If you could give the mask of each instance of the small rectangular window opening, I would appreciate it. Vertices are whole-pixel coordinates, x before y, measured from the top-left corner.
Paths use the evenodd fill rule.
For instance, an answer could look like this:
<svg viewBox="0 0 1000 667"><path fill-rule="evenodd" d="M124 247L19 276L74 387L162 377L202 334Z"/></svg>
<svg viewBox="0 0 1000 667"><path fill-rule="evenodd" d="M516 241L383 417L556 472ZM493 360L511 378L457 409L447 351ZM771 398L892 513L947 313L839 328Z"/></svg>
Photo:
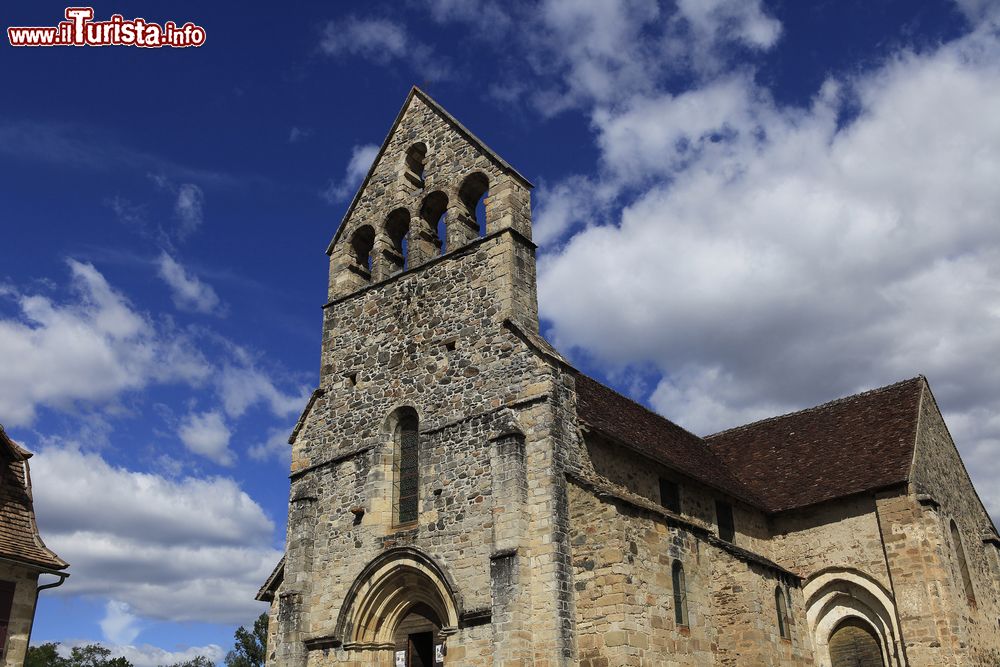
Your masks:
<svg viewBox="0 0 1000 667"><path fill-rule="evenodd" d="M679 486L676 482L663 478L659 478L660 505L674 513L680 513L680 491Z"/></svg>
<svg viewBox="0 0 1000 667"><path fill-rule="evenodd" d="M358 375L357 372L353 372L346 375L346 379L349 386L356 386L357 384Z"/></svg>
<svg viewBox="0 0 1000 667"><path fill-rule="evenodd" d="M456 350L457 346L457 340L451 340L444 343L445 350L450 352Z"/></svg>
<svg viewBox="0 0 1000 667"><path fill-rule="evenodd" d="M728 542L733 542L735 537L735 529L733 511L731 503L716 500L716 507L717 521L719 533L719 538Z"/></svg>

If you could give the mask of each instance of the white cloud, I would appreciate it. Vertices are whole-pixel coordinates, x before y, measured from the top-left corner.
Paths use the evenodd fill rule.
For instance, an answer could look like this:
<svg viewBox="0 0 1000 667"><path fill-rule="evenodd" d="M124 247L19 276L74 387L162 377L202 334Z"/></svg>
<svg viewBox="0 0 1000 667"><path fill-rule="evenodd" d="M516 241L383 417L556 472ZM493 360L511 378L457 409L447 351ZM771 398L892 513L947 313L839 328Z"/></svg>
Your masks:
<svg viewBox="0 0 1000 667"><path fill-rule="evenodd" d="M292 428L278 428L276 429L271 429L266 440L251 447L248 451L251 458L259 461L263 461L273 457L280 462L286 464L290 464L291 460L291 447L288 442L288 438Z"/></svg>
<svg viewBox="0 0 1000 667"><path fill-rule="evenodd" d="M955 0L955 3L962 12L972 24L982 23L987 24L991 22L995 23L1000 21L1000 3L996 0Z"/></svg>
<svg viewBox="0 0 1000 667"><path fill-rule="evenodd" d="M0 318L0 358L6 360L0 366L0 412L9 426L32 424L38 406L66 407L76 402L102 403L113 399L122 392L140 389L154 382L201 382L208 374L209 364L184 335L156 325L133 307L125 297L110 286L102 274L91 265L70 260L72 297L61 304L46 296L7 292L6 296L15 298L20 310L20 318Z"/></svg>
<svg viewBox="0 0 1000 667"><path fill-rule="evenodd" d="M204 283L196 276L189 273L175 259L164 251L158 259L158 275L171 288L173 301L176 307L182 310L204 313L211 313L216 311L221 303L218 296L212 287Z"/></svg>
<svg viewBox="0 0 1000 667"><path fill-rule="evenodd" d="M467 22L479 28L478 34L483 35L502 33L514 24L511 17L502 9L500 4L488 0L472 3L462 0L432 0L425 4L434 21L442 23L451 22Z"/></svg>
<svg viewBox="0 0 1000 667"><path fill-rule="evenodd" d="M984 29L929 53L902 53L871 73L824 85L810 108L778 106L749 76L726 76L680 94L642 94L594 115L605 181L631 198L609 225L604 219L585 226L540 263L539 298L557 344L583 349L610 366L654 364L665 376L651 398L654 408L701 433L921 373L927 373L982 493L995 509L1000 498L1000 474L995 465L1000 427L991 417L1000 401L1000 380L982 360L1000 357L1000 338L990 334L1000 328L1000 127L1000 42ZM572 221L555 219L552 229L575 229ZM558 211L567 203L545 202L543 209Z"/></svg>
<svg viewBox="0 0 1000 667"><path fill-rule="evenodd" d="M327 23L319 43L320 52L332 57L339 57L347 55L361 57L382 65L400 61L418 71L423 77L437 81L449 78L451 74L451 66L448 59L438 54L428 45L413 39L402 24L385 19L375 18L359 18L351 16Z"/></svg>
<svg viewBox="0 0 1000 667"><path fill-rule="evenodd" d="M320 43L320 49L328 55L335 56L347 54L364 56L377 62L385 63L392 59L406 56L408 36L403 25L384 19L361 19L354 17L349 17L339 21L331 21L326 25Z"/></svg>
<svg viewBox="0 0 1000 667"><path fill-rule="evenodd" d="M289 143L296 143L304 140L308 138L313 134L313 130L309 128L301 128L297 126L293 126L290 131L288 139Z"/></svg>
<svg viewBox="0 0 1000 667"><path fill-rule="evenodd" d="M664 94L653 97L637 96L626 103L617 111L599 110L593 115L604 165L614 179L625 182L638 182L672 175L693 163L711 164L728 159L733 151L732 133L741 133L739 148L752 151L758 123L781 122L770 117L778 113L769 106L763 93L754 90L748 76L739 76L718 80L694 90L675 95Z"/></svg>
<svg viewBox="0 0 1000 667"><path fill-rule="evenodd" d="M175 207L175 213L180 224L178 231L178 235L182 240L195 231L203 223L203 213L204 195L202 189L197 185L190 183L185 183L178 186Z"/></svg>
<svg viewBox="0 0 1000 667"><path fill-rule="evenodd" d="M264 609L252 598L282 553L268 546L273 540L274 526L261 508L232 480L225 477L168 479L155 474L137 472L110 465L100 455L84 453L70 446L45 446L32 460L35 509L47 545L72 564L72 576L56 592L60 595L82 595L108 598L123 606L116 609L139 619L130 626L124 613L120 617L122 631L129 631L145 619L231 623L244 623Z"/></svg>
<svg viewBox="0 0 1000 667"><path fill-rule="evenodd" d="M99 622L105 640L117 644L131 644L140 633L139 620L130 610L128 604L115 600L109 600L105 607L105 615Z"/></svg>
<svg viewBox="0 0 1000 667"><path fill-rule="evenodd" d="M704 44L711 44L725 41L738 42L750 47L765 49L772 47L776 42L781 32L781 25L779 21L765 14L759 1L731 0L678 0L678 11L679 19L686 22L697 36L697 42Z"/></svg>
<svg viewBox="0 0 1000 667"><path fill-rule="evenodd" d="M427 6L431 16L436 21L462 22L509 48L511 42L518 44L521 64L531 70L530 75L516 66L505 68L500 81L490 83L491 96L510 103L524 95L523 80L534 79L534 91L525 95L542 115L553 116L569 108L601 105L612 108L636 94L653 92L664 75L707 76L722 69L735 46L762 52L774 46L781 34L781 23L767 13L761 0L682 0L678 3L663 3L652 0L623 0L615 3L602 0L547 0L527 8L514 5L478 4L473 8L451 0L436 0Z"/></svg>
<svg viewBox="0 0 1000 667"><path fill-rule="evenodd" d="M338 180L332 180L322 195L329 203L334 204L345 200L351 197L370 169L378 153L379 147L374 144L354 145L343 177Z"/></svg>
<svg viewBox="0 0 1000 667"><path fill-rule="evenodd" d="M84 646L97 643L111 651L110 657L124 657L135 667L161 667L191 660L199 656L203 656L215 663L221 662L225 656L225 649L215 644L197 647L190 647L182 650L170 651L149 644L133 645L125 645L113 643L107 641L99 642L88 640L79 640L60 644L58 651L61 656L69 657L72 648L78 646Z"/></svg>
<svg viewBox="0 0 1000 667"><path fill-rule="evenodd" d="M231 432L220 413L213 411L201 413L194 413L187 415L179 427L178 434L182 441L189 450L205 457L221 465L230 466L235 463L235 456L229 448Z"/></svg>
<svg viewBox="0 0 1000 667"><path fill-rule="evenodd" d="M225 366L218 375L218 389L226 413L233 418L242 416L248 408L260 402L264 402L275 416L284 417L295 414L304 408L309 396L309 389L302 387L299 394L287 394L277 389L270 378L260 371L250 367Z"/></svg>

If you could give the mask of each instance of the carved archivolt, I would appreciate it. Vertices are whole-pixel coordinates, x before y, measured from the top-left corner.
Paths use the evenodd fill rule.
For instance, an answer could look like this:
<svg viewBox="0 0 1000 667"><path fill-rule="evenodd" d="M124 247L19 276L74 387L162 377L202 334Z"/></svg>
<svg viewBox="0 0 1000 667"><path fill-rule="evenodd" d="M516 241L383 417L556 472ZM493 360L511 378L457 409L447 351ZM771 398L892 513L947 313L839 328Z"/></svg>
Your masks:
<svg viewBox="0 0 1000 667"><path fill-rule="evenodd" d="M402 548L386 552L370 563L354 582L345 599L337 624L336 635L346 650L392 649L395 629L415 605L424 604L431 608L443 626L438 634L446 636L457 631L459 620L459 608L452 588L444 574L431 558L416 549Z"/></svg>
<svg viewBox="0 0 1000 667"><path fill-rule="evenodd" d="M803 589L809 625L813 635L818 666L830 667L831 661L829 643L830 637L843 622L852 618L869 626L879 641L882 651L884 664L890 666L903 665L898 645L899 631L894 601L890 593L868 575L856 570L844 568L834 568L819 572L810 577Z"/></svg>

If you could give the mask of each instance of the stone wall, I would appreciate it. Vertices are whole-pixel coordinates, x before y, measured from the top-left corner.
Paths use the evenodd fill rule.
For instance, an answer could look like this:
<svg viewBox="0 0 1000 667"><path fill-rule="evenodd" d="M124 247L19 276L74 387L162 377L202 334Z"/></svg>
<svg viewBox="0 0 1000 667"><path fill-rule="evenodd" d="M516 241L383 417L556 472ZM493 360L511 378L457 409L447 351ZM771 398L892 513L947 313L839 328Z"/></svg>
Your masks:
<svg viewBox="0 0 1000 667"><path fill-rule="evenodd" d="M352 204L330 250L329 299L333 300L391 276L400 269L403 262L412 270L440 255L443 241L445 253L453 252L481 235L481 227L487 235L508 228L528 240L531 236L529 184L507 166L479 146L438 107L416 92L411 94L395 127L375 163L372 173ZM537 321L534 256L525 257L523 247L512 252L505 278L521 282L524 289L513 295L524 322ZM472 175L485 180L489 192L485 200L485 221L477 220L474 207L471 211L463 187ZM374 237L369 267L360 262L351 243L356 231L369 226ZM406 159L411 148L418 145L424 147L421 179L415 179ZM406 253L393 242L394 231L389 214L395 214L393 220L405 221L408 231ZM445 239L439 235L438 219L442 213L445 219Z"/></svg>
<svg viewBox="0 0 1000 667"><path fill-rule="evenodd" d="M776 571L744 561L665 515L598 495L583 484L569 483L573 580L576 602L576 630L580 664L593 666L666 664L675 665L802 665L813 664L806 624L800 620L791 624L791 639L780 638L773 595L776 585L792 591L792 618L803 619L801 592L793 582ZM676 623L672 571L675 560L683 564L686 585L687 625Z"/></svg>
<svg viewBox="0 0 1000 667"><path fill-rule="evenodd" d="M778 562L806 578L829 567L849 567L867 574L887 589L891 587L882 546L882 537L873 496L866 494L783 513L772 518L771 527L772 535L765 552Z"/></svg>
<svg viewBox="0 0 1000 667"><path fill-rule="evenodd" d="M806 619L801 588L788 577L768 568L738 560L725 551L712 551L711 588L712 601L709 621L718 631L716 664L737 667L745 665L814 665L810 631ZM788 638L781 636L778 621L775 594L779 589L787 604Z"/></svg>
<svg viewBox="0 0 1000 667"><path fill-rule="evenodd" d="M28 640L35 608L38 574L36 570L18 566L8 563L0 563L0 580L15 583L15 589L2 664L6 667L22 667L27 650Z"/></svg>
<svg viewBox="0 0 1000 667"><path fill-rule="evenodd" d="M285 575L276 622L281 645L291 647L275 657L275 665L308 665L385 659L339 646L338 625L348 591L365 568L380 554L404 546L418 549L444 569L464 618L447 641L449 664L489 664L530 659L537 665L561 663L573 653L569 593L556 579L566 576L565 519L560 512L556 442L565 437L562 396L565 383L558 368L529 348L510 321L534 331L534 254L530 240L509 227L468 242L448 254L331 301L325 309L321 385L293 436L292 485ZM419 519L414 525L396 526L392 498L392 414L405 405L419 416L420 464ZM487 222L498 214L496 198L487 211ZM353 215L375 215L372 205Z"/></svg>
<svg viewBox="0 0 1000 667"><path fill-rule="evenodd" d="M735 535L734 543L757 553L766 553L768 532L767 520L763 512L652 460L597 433L588 433L585 439L586 453L582 463L582 470L592 472L613 484L645 498L656 504L660 503L659 482L661 478L676 482L680 489L681 516L709 529L717 535L716 499L732 503L734 513Z"/></svg>
<svg viewBox="0 0 1000 667"><path fill-rule="evenodd" d="M885 640L889 664L989 664L1000 641L997 635L1000 554L981 541L990 526L928 392L923 409L912 489L890 489L773 516L592 432L577 420L573 371L539 336L528 183L420 92L413 91L330 247L329 301L324 310L320 382L293 433L290 500L284 576L271 607L269 667L393 665L391 649L376 627L365 626L368 601L376 605L382 564L400 558L390 583L408 596L378 610L403 614L415 598L439 617L448 665L798 665L830 663L825 639L839 619L867 613ZM417 520L400 526L394 503L395 426L403 413L417 415L420 459ZM959 525L976 587L976 605L964 601L948 534L951 519ZM675 622L671 568L676 560L685 566L688 622ZM736 534L732 544L719 540L716 500L733 504ZM680 484L680 512L659 507L660 478ZM790 638L779 635L774 591L787 596ZM487 188L484 220L478 220L473 204ZM902 625L907 644L895 646ZM821 618L816 608L838 610Z"/></svg>
<svg viewBox="0 0 1000 667"><path fill-rule="evenodd" d="M998 580L992 562L994 546L983 541L995 530L976 493L929 389L925 386L921 402L921 411L911 483L912 495L904 503L901 499L884 513L887 547L903 620L904 635L911 644L906 650L914 664L995 664L1000 662ZM967 599L950 530L952 520L958 528L975 595L973 601Z"/></svg>

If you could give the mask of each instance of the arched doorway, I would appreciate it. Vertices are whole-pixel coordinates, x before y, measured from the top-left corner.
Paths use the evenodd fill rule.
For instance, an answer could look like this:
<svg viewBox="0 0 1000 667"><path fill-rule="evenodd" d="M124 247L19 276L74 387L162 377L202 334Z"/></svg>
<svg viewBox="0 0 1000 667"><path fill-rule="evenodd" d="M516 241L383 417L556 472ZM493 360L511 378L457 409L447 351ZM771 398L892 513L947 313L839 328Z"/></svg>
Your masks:
<svg viewBox="0 0 1000 667"><path fill-rule="evenodd" d="M441 625L436 613L430 606L419 602L411 608L409 612L398 624L393 638L394 646L394 664L403 667L434 667L436 663L434 654L436 645L440 645L442 638L440 634Z"/></svg>
<svg viewBox="0 0 1000 667"><path fill-rule="evenodd" d="M871 626L855 617L846 619L838 625L829 638L829 648L832 667L884 667L880 642Z"/></svg>
<svg viewBox="0 0 1000 667"><path fill-rule="evenodd" d="M361 572L348 592L338 620L336 634L345 650L355 652L360 664L399 667L436 667L443 663L447 638L458 630L459 606L453 587L443 572L430 557L411 547L401 547L384 553L373 561Z"/></svg>
<svg viewBox="0 0 1000 667"><path fill-rule="evenodd" d="M890 592L869 575L851 568L828 568L810 576L803 588L807 618L814 640L817 663L823 667L869 667L902 667L906 664L902 651L894 600ZM842 651L834 655L834 640L849 646L863 645L867 652ZM871 655L873 645L876 658L866 657Z"/></svg>

